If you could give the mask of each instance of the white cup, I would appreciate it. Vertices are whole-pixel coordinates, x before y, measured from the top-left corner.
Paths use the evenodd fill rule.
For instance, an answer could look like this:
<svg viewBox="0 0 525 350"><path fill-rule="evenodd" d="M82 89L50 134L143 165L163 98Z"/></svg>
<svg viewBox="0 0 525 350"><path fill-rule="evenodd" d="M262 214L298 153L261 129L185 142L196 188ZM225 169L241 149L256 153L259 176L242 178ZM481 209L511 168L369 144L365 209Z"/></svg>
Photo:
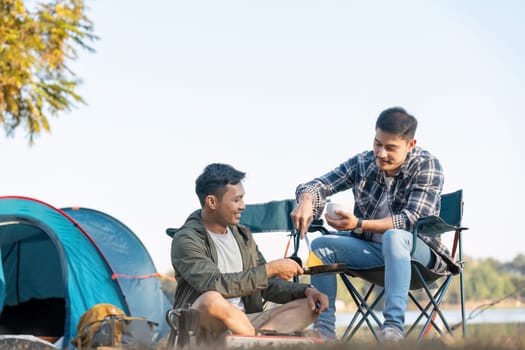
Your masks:
<svg viewBox="0 0 525 350"><path fill-rule="evenodd" d="M349 211L351 210L345 205L341 203L337 203L329 202L326 206L326 213L332 218L337 219L341 219L341 216L335 213L336 210Z"/></svg>

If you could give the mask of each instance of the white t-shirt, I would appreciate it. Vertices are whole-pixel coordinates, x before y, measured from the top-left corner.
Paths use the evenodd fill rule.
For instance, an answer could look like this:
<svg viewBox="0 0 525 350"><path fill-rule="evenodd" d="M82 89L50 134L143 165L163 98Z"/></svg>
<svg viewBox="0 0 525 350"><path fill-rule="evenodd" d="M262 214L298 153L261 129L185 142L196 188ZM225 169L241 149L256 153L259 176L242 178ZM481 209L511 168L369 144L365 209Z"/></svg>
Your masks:
<svg viewBox="0 0 525 350"><path fill-rule="evenodd" d="M220 234L207 231L216 246L218 258L218 267L221 273L233 273L242 271L243 269L242 259L240 250L233 234L228 227L225 234ZM241 297L236 297L228 299L231 304L245 311L244 304Z"/></svg>

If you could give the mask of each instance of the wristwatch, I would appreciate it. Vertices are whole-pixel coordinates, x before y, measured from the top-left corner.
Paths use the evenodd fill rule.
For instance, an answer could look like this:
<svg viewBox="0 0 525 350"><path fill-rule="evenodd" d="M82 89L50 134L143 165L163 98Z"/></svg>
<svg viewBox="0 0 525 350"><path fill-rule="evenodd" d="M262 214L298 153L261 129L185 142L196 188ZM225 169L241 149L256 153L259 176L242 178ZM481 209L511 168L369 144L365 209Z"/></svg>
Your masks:
<svg viewBox="0 0 525 350"><path fill-rule="evenodd" d="M353 233L357 234L361 234L363 233L362 226L363 219L361 218L359 218L356 226L353 230Z"/></svg>

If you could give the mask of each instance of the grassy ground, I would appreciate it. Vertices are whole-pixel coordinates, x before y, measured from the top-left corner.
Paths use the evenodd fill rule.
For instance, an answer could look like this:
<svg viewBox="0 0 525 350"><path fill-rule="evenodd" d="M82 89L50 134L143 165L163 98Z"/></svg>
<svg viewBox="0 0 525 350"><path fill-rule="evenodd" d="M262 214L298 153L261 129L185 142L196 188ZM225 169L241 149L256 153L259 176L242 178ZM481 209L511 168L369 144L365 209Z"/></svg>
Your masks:
<svg viewBox="0 0 525 350"><path fill-rule="evenodd" d="M440 350L444 349L459 350L525 350L525 323L513 323L511 324L475 324L467 326L467 335L464 339L459 331L455 337L440 337L433 331L422 341L417 343L414 335L399 343L377 343L369 331L362 327L349 343L300 344L290 345L253 346L248 348L256 350L271 349L284 350L288 349L299 350L339 350L348 349L371 350L375 349L396 350L418 349L427 350ZM0 350L7 349L20 350L24 349L43 350L53 350L39 343L17 341L9 343L0 341ZM197 347L193 345L184 350L216 350L218 346L208 347ZM160 346L155 350L167 350L166 346ZM127 347L118 349L133 349L142 350L136 347ZM107 349L116 349L118 348L103 348Z"/></svg>
<svg viewBox="0 0 525 350"><path fill-rule="evenodd" d="M331 350L354 349L364 350L381 349L403 350L410 349L439 350L443 349L464 350L498 350L500 349L525 350L525 324L514 323L512 324L491 324L469 325L467 328L467 336L462 338L459 331L454 338L446 336L441 338L434 332L429 333L429 336L419 343L416 342L415 336L398 343L385 343L379 344L367 329L362 328L349 343L331 343L307 345L265 346L258 346L250 347L250 349L300 349L310 349Z"/></svg>
<svg viewBox="0 0 525 350"><path fill-rule="evenodd" d="M395 344L378 344L368 330L363 328L357 333L350 343L346 344L336 344L328 345L326 349L420 349L431 350L446 349L471 350L506 349L525 350L525 324L515 323L510 324L476 324L467 326L467 335L463 339L460 329L456 330L455 337L445 336L438 336L437 333L432 331L426 338L419 343L416 342L416 336L414 335L403 341ZM325 349L324 345L321 349Z"/></svg>
<svg viewBox="0 0 525 350"><path fill-rule="evenodd" d="M285 350L289 349L294 350L341 350L346 349L373 350L377 349L394 350L420 349L425 350L440 350L444 349L459 350L525 350L525 324L521 323L513 323L511 324L475 324L467 326L467 336L463 338L459 329L458 329L455 337L445 336L439 336L433 331L421 342L416 342L415 335L408 338L401 342L395 343L378 343L368 330L363 327L357 332L350 342L346 343L339 342L318 344L264 345L253 346L242 348L247 349L262 350L269 349ZM211 347L198 347L193 345L184 350L210 350L220 349L216 345ZM156 350L166 350L166 347L160 347ZM344 332L341 328L340 333Z"/></svg>

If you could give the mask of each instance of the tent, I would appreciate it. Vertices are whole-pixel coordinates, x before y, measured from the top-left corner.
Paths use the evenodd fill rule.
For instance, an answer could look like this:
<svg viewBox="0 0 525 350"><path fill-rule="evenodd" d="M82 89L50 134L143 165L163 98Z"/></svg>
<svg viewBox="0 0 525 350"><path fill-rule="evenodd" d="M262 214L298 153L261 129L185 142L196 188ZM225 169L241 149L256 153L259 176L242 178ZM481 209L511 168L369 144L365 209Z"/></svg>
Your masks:
<svg viewBox="0 0 525 350"><path fill-rule="evenodd" d="M144 317L159 324L158 330L161 336L168 334L168 327L164 319L165 313L170 307L169 300L161 289L157 271L146 249L134 233L120 221L100 211L84 208L69 208L59 209L36 199L14 196L0 197L0 254L2 261L0 268L0 333L23 334L33 332L45 333L36 335L63 337L63 347L69 347L72 338L76 336L78 319L92 306L99 303L109 303L118 307L130 316Z"/></svg>

